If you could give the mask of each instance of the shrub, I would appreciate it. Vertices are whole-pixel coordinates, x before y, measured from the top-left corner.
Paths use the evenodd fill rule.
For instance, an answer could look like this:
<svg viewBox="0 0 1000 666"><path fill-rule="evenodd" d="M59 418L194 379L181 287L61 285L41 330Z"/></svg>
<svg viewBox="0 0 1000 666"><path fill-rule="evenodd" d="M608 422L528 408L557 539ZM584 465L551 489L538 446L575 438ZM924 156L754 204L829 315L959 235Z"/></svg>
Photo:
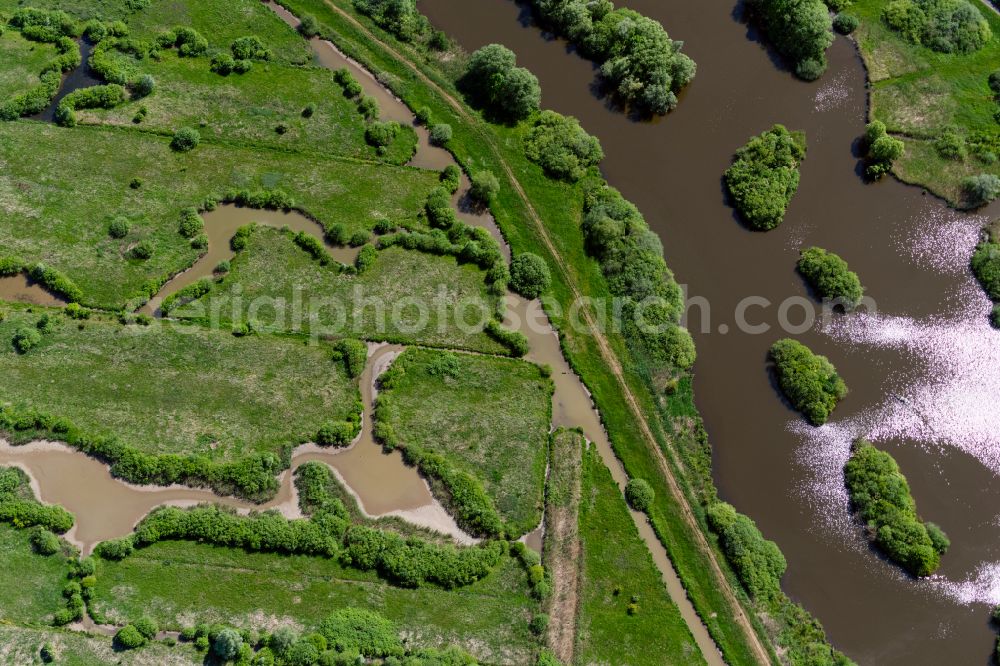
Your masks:
<svg viewBox="0 0 1000 666"><path fill-rule="evenodd" d="M61 543L58 537L52 532L40 526L37 526L31 530L30 540L33 550L37 553L44 556L55 554L61 550Z"/></svg>
<svg viewBox="0 0 1000 666"><path fill-rule="evenodd" d="M212 644L212 651L216 656L225 661L233 660L240 654L240 650L243 644L243 638L236 630L229 628L225 628L218 632Z"/></svg>
<svg viewBox="0 0 1000 666"><path fill-rule="evenodd" d="M377 101L374 97L367 95L361 95L358 99L357 106L358 112L367 120L373 120L379 116L379 109Z"/></svg>
<svg viewBox="0 0 1000 666"><path fill-rule="evenodd" d="M235 59L228 53L219 53L213 57L210 66L210 70L215 73L225 76L229 75L235 69Z"/></svg>
<svg viewBox="0 0 1000 666"><path fill-rule="evenodd" d="M366 366L368 353L367 347L364 342L356 339L345 338L337 341L334 345L335 357L344 362L348 375L352 378L357 378L362 374Z"/></svg>
<svg viewBox="0 0 1000 666"><path fill-rule="evenodd" d="M974 205L983 205L992 201L1000 195L1000 177L990 173L984 173L966 178L962 181L963 188L968 197L969 201Z"/></svg>
<svg viewBox="0 0 1000 666"><path fill-rule="evenodd" d="M953 128L947 128L939 134L934 140L934 145L935 149L940 156L946 159L957 160L964 160L967 156L967 150L964 138Z"/></svg>
<svg viewBox="0 0 1000 666"><path fill-rule="evenodd" d="M261 40L256 36L251 35L242 37L235 40L231 44L231 51L234 58L241 60L266 60L270 59L271 55L270 51L266 48Z"/></svg>
<svg viewBox="0 0 1000 666"><path fill-rule="evenodd" d="M806 155L804 134L789 132L783 125L774 125L771 129L753 138L736 153L733 164L725 171L725 180L727 188L736 208L751 227L757 230L769 230L781 223L789 202L797 190L799 182L799 163Z"/></svg>
<svg viewBox="0 0 1000 666"><path fill-rule="evenodd" d="M440 181L443 187L450 193L455 193L461 185L461 171L459 167L453 164L450 164L442 170L440 177Z"/></svg>
<svg viewBox="0 0 1000 666"><path fill-rule="evenodd" d="M193 207L187 207L181 211L181 220L179 226L179 233L184 237L190 239L196 236L204 230L204 222L198 213L197 209Z"/></svg>
<svg viewBox="0 0 1000 666"><path fill-rule="evenodd" d="M298 27L299 32L306 38L311 38L317 36L320 31L320 26L315 16L311 14L306 14L301 17L302 18Z"/></svg>
<svg viewBox="0 0 1000 666"><path fill-rule="evenodd" d="M522 120L540 108L541 90L536 77L526 69L515 66L515 54L500 44L490 44L479 49L470 56L465 72L459 82L460 87L466 94L472 104L482 108L492 115L514 121Z"/></svg>
<svg viewBox="0 0 1000 666"><path fill-rule="evenodd" d="M627 501L632 508L637 511L644 512L648 510L655 498L655 492L651 486L645 479L637 478L633 478L626 484L625 491L625 496Z"/></svg>
<svg viewBox="0 0 1000 666"><path fill-rule="evenodd" d="M304 639L296 642L289 648L284 657L283 663L289 666L312 666L317 663L320 655L320 649L313 643Z"/></svg>
<svg viewBox="0 0 1000 666"><path fill-rule="evenodd" d="M95 554L104 559L116 561L122 560L131 555L134 550L134 543L131 536L102 542L95 547Z"/></svg>
<svg viewBox="0 0 1000 666"><path fill-rule="evenodd" d="M279 657L283 657L288 650L296 641L298 637L295 631L288 627L278 627L271 635L268 641L268 645L273 652Z"/></svg>
<svg viewBox="0 0 1000 666"><path fill-rule="evenodd" d="M531 620L529 627L535 635L540 636L544 634L548 627L550 619L548 615L544 613L538 613Z"/></svg>
<svg viewBox="0 0 1000 666"><path fill-rule="evenodd" d="M840 256L817 247L811 247L801 252L797 268L809 284L822 299L832 300L850 310L859 303L864 291L857 274L849 270L848 265Z"/></svg>
<svg viewBox="0 0 1000 666"><path fill-rule="evenodd" d="M301 116L304 118L311 118L315 113L318 107L316 103L309 103L302 109Z"/></svg>
<svg viewBox="0 0 1000 666"><path fill-rule="evenodd" d="M403 647L395 625L389 620L374 612L357 608L343 608L334 612L321 622L319 630L331 648L341 652L354 650L368 658L380 658L403 655Z"/></svg>
<svg viewBox="0 0 1000 666"><path fill-rule="evenodd" d="M832 25L837 32L844 35L848 35L854 32L859 25L859 19L854 15L839 13L834 17Z"/></svg>
<svg viewBox="0 0 1000 666"><path fill-rule="evenodd" d="M54 646L50 642L46 642L41 646L39 654L40 658L43 663L51 663L55 661L57 655L56 654Z"/></svg>
<svg viewBox="0 0 1000 666"><path fill-rule="evenodd" d="M939 52L950 53L969 53L979 50L991 39L992 33L988 23L976 7L966 0L894 0L886 5L882 14L883 20L907 40Z"/></svg>
<svg viewBox="0 0 1000 666"><path fill-rule="evenodd" d="M153 640L158 632L159 628L156 622L152 619L148 617L143 617L132 623L142 636L148 640Z"/></svg>
<svg viewBox="0 0 1000 666"><path fill-rule="evenodd" d="M369 17L379 26L403 40L408 41L423 29L426 22L416 8L416 0L353 0L354 7L361 13Z"/></svg>
<svg viewBox="0 0 1000 666"><path fill-rule="evenodd" d="M525 335L518 331L507 329L498 320L491 320L486 325L485 332L495 340L506 347L511 355L518 358L522 357L530 351L530 346Z"/></svg>
<svg viewBox="0 0 1000 666"><path fill-rule="evenodd" d="M509 286L515 291L525 297L531 299L537 298L548 289L551 283L551 274L547 264L541 257L532 253L525 252L517 255L511 262Z"/></svg>
<svg viewBox="0 0 1000 666"><path fill-rule="evenodd" d="M136 649L146 644L146 639L133 624L128 624L115 634L114 643L119 649L126 650Z"/></svg>
<svg viewBox="0 0 1000 666"><path fill-rule="evenodd" d="M989 297L995 301L1000 301L1000 244L988 242L982 242L977 247L970 262L972 270Z"/></svg>
<svg viewBox="0 0 1000 666"><path fill-rule="evenodd" d="M393 141L397 135L400 129L400 125L394 121L381 122L375 121L368 124L365 134L366 142L379 149L383 149L389 146Z"/></svg>
<svg viewBox="0 0 1000 666"><path fill-rule="evenodd" d="M109 223L108 230L109 236L116 239L121 239L128 235L131 228L131 224L127 218L120 216L115 218Z"/></svg>
<svg viewBox="0 0 1000 666"><path fill-rule="evenodd" d="M528 159L540 165L550 177L575 182L585 175L587 168L598 164L604 157L598 138L588 135L576 119L547 110L542 112L525 138L525 154Z"/></svg>
<svg viewBox="0 0 1000 666"><path fill-rule="evenodd" d="M355 267L359 275L363 273L373 266L378 257L378 252L374 245L365 243L361 249L355 260Z"/></svg>
<svg viewBox="0 0 1000 666"><path fill-rule="evenodd" d="M416 120L420 125L427 126L431 124L431 120L432 114L431 109L427 106L422 106L416 110L414 114Z"/></svg>
<svg viewBox="0 0 1000 666"><path fill-rule="evenodd" d="M150 240L142 240L133 247L130 252L130 256L135 259L142 261L148 260L153 256L155 249Z"/></svg>
<svg viewBox="0 0 1000 666"><path fill-rule="evenodd" d="M134 99L145 98L154 92L156 85L154 77L148 74L142 74L131 87Z"/></svg>
<svg viewBox="0 0 1000 666"><path fill-rule="evenodd" d="M188 127L179 128L174 134L170 146L174 150L180 152L187 152L197 147L201 139L200 133L196 129Z"/></svg>
<svg viewBox="0 0 1000 666"><path fill-rule="evenodd" d="M330 256L322 242L307 232L301 231L293 235L292 239L295 244L309 254L322 265L327 265L330 261Z"/></svg>
<svg viewBox="0 0 1000 666"><path fill-rule="evenodd" d="M709 526L719 537L721 548L740 581L751 596L757 600L769 600L781 594L780 579L788 564L774 541L766 540L750 518L737 512L731 505L723 502L716 502L708 507L706 515Z"/></svg>
<svg viewBox="0 0 1000 666"><path fill-rule="evenodd" d="M814 425L821 425L825 423L837 404L847 393L847 387L827 358L813 353L809 348L794 340L786 338L776 342L770 349L770 358L774 363L779 386L794 408L801 412Z"/></svg>
<svg viewBox="0 0 1000 666"><path fill-rule="evenodd" d="M500 183L496 176L490 171L480 171L472 175L469 194L474 200L483 204L488 204L498 195L500 188Z"/></svg>
<svg viewBox="0 0 1000 666"><path fill-rule="evenodd" d="M450 125L445 123L439 123L431 126L429 133L429 139L432 144L438 146L444 146L452 139L453 131Z"/></svg>
<svg viewBox="0 0 1000 666"><path fill-rule="evenodd" d="M582 53L600 65L600 76L606 88L623 103L644 114L663 114L677 106L676 94L692 80L696 71L695 63L681 51L683 44L671 39L660 23L630 9L616 8L609 2L589 2L585 0L564 0L560 2L533 0L531 4L544 24L558 34L573 42Z"/></svg>
<svg viewBox="0 0 1000 666"><path fill-rule="evenodd" d="M948 549L949 541L939 527L933 526L931 530L918 518L915 505L907 482L895 461L888 453L878 450L862 438L853 443L851 455L844 468L845 480L852 507L867 526L869 536L888 557L902 566L914 576L928 576L940 566L940 556Z"/></svg>
<svg viewBox="0 0 1000 666"><path fill-rule="evenodd" d="M877 180L890 171L893 162L903 155L905 147L901 140L888 136L885 125L880 121L875 120L867 124L864 139L867 153L866 157L867 161L866 174L871 180Z"/></svg>
<svg viewBox="0 0 1000 666"><path fill-rule="evenodd" d="M348 69L344 68L333 71L333 78L343 90L345 97L350 99L356 97L362 93L362 88L360 84Z"/></svg>
<svg viewBox="0 0 1000 666"><path fill-rule="evenodd" d="M36 347L42 342L42 335L37 328L20 328L15 331L12 341L13 348L20 354L24 354Z"/></svg>
<svg viewBox="0 0 1000 666"><path fill-rule="evenodd" d="M797 76L806 80L815 80L826 70L826 49L833 43L832 23L827 7L821 0L750 0L747 4L755 21L759 23L777 50L792 63Z"/></svg>

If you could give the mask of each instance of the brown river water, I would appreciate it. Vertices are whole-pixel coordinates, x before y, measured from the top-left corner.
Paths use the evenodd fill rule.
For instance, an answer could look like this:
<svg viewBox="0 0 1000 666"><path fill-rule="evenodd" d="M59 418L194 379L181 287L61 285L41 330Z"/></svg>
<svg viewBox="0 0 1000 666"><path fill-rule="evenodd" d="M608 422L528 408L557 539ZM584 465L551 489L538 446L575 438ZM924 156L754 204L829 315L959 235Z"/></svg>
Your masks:
<svg viewBox="0 0 1000 666"><path fill-rule="evenodd" d="M777 541L789 561L783 589L820 619L833 643L861 664L986 664L997 640L988 611L1000 598L1000 334L987 325L989 304L966 267L981 228L997 208L970 215L951 211L938 199L891 179L873 185L862 182L854 147L866 120L866 77L851 41L839 36L829 52L830 67L818 83L797 82L740 18L740 7L733 1L628 0L620 3L660 20L698 64L698 75L672 114L652 122L637 122L600 97L593 65L531 24L530 14L510 0L420 0L421 10L469 51L491 42L506 44L541 81L544 106L576 117L603 142L605 177L639 207L664 242L666 259L693 301L687 322L698 344L695 391L714 449L714 474L721 496L755 519L766 536ZM910 579L868 547L848 513L841 471L851 439L867 435L895 456L909 480L922 517L942 525L953 541L937 575L925 580ZM725 204L721 176L739 145L776 122L807 133L809 146L800 186L782 226L766 234L748 232ZM766 350L778 338L792 335L832 359L852 391L825 428L809 428L777 394L766 368ZM841 254L861 276L878 312L835 317L829 323L804 319L809 293L794 269L799 249L815 244ZM745 320L770 327L766 332L750 332L736 325L738 305L753 296Z"/></svg>

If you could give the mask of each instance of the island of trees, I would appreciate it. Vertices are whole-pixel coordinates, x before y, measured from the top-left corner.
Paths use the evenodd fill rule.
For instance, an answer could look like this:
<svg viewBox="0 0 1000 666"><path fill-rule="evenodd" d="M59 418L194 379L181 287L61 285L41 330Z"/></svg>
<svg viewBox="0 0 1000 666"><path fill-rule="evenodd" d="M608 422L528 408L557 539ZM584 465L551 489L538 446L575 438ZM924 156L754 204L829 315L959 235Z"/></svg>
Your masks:
<svg viewBox="0 0 1000 666"><path fill-rule="evenodd" d="M836 254L819 247L811 247L802 251L797 265L797 269L820 298L832 301L846 309L851 309L857 306L863 295L864 290L857 274L849 270L847 262Z"/></svg>
<svg viewBox="0 0 1000 666"><path fill-rule="evenodd" d="M770 357L775 365L775 370L780 388L796 410L800 411L812 424L817 426L825 423L839 401L847 395L846 384L837 373L835 368L825 356L815 354L806 346L792 339L786 338L776 342L770 349Z"/></svg>
<svg viewBox="0 0 1000 666"><path fill-rule="evenodd" d="M859 439L852 446L851 456L845 466L845 479L853 510L865 524L868 538L893 561L899 564L914 576L928 576L940 566L940 559L950 546L950 541L942 530L934 523L924 522L918 517L908 483L891 455L877 449L864 439Z"/></svg>
<svg viewBox="0 0 1000 666"><path fill-rule="evenodd" d="M733 163L725 173L724 179L734 206L752 229L764 231L772 229L782 222L788 205L799 185L799 164L806 154L805 134L800 132L791 132L781 124L775 124L772 128L753 138L736 152Z"/></svg>

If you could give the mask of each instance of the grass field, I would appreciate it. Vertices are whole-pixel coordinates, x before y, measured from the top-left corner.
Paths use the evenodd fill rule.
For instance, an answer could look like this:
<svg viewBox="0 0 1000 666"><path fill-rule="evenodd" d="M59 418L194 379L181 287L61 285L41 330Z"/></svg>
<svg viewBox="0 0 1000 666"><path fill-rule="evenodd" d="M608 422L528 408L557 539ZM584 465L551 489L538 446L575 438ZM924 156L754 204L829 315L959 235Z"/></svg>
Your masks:
<svg viewBox="0 0 1000 666"><path fill-rule="evenodd" d="M94 636L74 631L0 624L0 662L7 664L41 664L40 652L42 645L49 644L53 647L56 658L54 662L60 666L105 666L109 664L118 664L122 666L187 666L204 663L204 655L198 654L189 643L171 647L156 643L151 643L139 650L121 651L114 650L111 638Z"/></svg>
<svg viewBox="0 0 1000 666"><path fill-rule="evenodd" d="M94 318L80 325L57 314L53 332L43 335L41 344L23 356L15 352L10 342L17 329L34 327L41 315L22 308L9 309L0 326L0 401L66 418L87 433L119 436L124 443L147 453L198 453L215 460L231 460L250 452L275 451L281 446L310 440L325 422L345 420L354 411L359 392L339 363L332 361L328 346L305 346L299 341L266 336L234 337L228 333L155 324L149 327L129 326Z"/></svg>
<svg viewBox="0 0 1000 666"><path fill-rule="evenodd" d="M17 31L7 29L0 36L0 95L0 102L33 88L41 82L39 76L44 66L55 58L57 49L51 44L34 42L26 40Z"/></svg>
<svg viewBox="0 0 1000 666"><path fill-rule="evenodd" d="M417 140L412 128L405 128L382 157L365 140L365 122L354 101L346 99L329 70L317 67L293 67L274 62L257 62L248 73L223 76L210 71L210 57L180 58L172 51L167 51L157 60L134 61L133 75L151 74L158 84L152 95L109 110L80 111L78 115L79 122L104 123L168 133L182 126L198 127L204 141L231 141L313 153L338 155L404 164L412 157ZM141 106L149 112L139 125L133 124L133 117ZM303 117L303 109L310 104L316 104L316 112L309 118Z"/></svg>
<svg viewBox="0 0 1000 666"><path fill-rule="evenodd" d="M132 36L142 39L153 39L157 35L176 26L187 26L195 29L208 40L210 53L228 49L234 39L255 34L271 50L276 60L297 64L304 64L312 61L312 52L307 42L258 0L152 0L150 6L135 13L127 20Z"/></svg>
<svg viewBox="0 0 1000 666"><path fill-rule="evenodd" d="M465 349L500 354L506 350L485 334L460 327L451 315L456 304L476 301L492 311L497 299L487 293L483 272L472 264L458 264L453 257L431 255L395 247L380 251L374 265L359 275L346 274L320 264L277 230L261 226L252 233L247 247L232 263L232 270L223 282L202 299L172 312L175 317L203 317L217 309L220 323L231 324L235 310L243 322L251 316L251 308L255 308L257 320L271 329L358 337L364 339ZM276 308L254 306L269 302L287 303L283 316ZM302 318L293 319L292 305L298 299L302 304ZM422 312L426 313L426 322L421 326Z"/></svg>
<svg viewBox="0 0 1000 666"><path fill-rule="evenodd" d="M978 133L994 144L1000 144L1000 128L993 116L1000 108L987 83L988 75L1000 66L1000 17L979 0L972 1L989 23L994 35L984 48L969 54L945 54L908 42L885 24L881 17L886 0L855 0L847 11L863 20L855 35L871 78L871 113L874 118L885 122L890 133L901 135L906 142L906 153L896 165L895 171L903 180L924 186L957 205L966 205L960 182L967 176L985 172L1000 175L1000 164L991 164L972 154L961 160L946 159L938 154L931 143L946 127L953 127L968 140Z"/></svg>
<svg viewBox="0 0 1000 666"><path fill-rule="evenodd" d="M87 20L91 18L100 18L106 20L123 20L128 17L131 12L125 0L31 0L27 3L23 0L0 0L0 12L8 15L25 5L42 9L55 10L62 10L81 20Z"/></svg>
<svg viewBox="0 0 1000 666"><path fill-rule="evenodd" d="M479 479L502 517L518 535L537 527L541 517L545 476L547 437L551 420L552 381L541 376L537 366L522 361L409 348L395 363L405 371L397 385L384 392L390 402L387 420L392 426L402 447L414 445L426 451L442 454L459 469Z"/></svg>
<svg viewBox="0 0 1000 666"><path fill-rule="evenodd" d="M199 254L178 231L181 208L200 205L208 195L222 196L229 188L283 189L294 198L295 204L326 225L342 223L352 230L372 227L378 220L415 220L439 175L414 169L204 143L192 152L176 153L168 148L169 139L140 132L91 128L66 129L25 121L5 124L0 140L0 246L5 254L16 254L28 261L42 261L68 275L84 292L86 302L105 307L118 307L191 264ZM122 214L132 220L132 233L120 240L110 238L106 229L111 219ZM130 257L129 251L142 239L153 243L154 255L144 262ZM141 188L130 188L133 177L141 180Z"/></svg>
<svg viewBox="0 0 1000 666"><path fill-rule="evenodd" d="M583 455L583 496L580 509L580 536L582 544L581 585L578 625L577 662L583 664L606 663L627 663L633 666L669 663L686 664L705 663L675 604L670 600L660 574L630 517L622 495L595 449L591 446ZM634 597L638 612L631 616L627 610Z"/></svg>
<svg viewBox="0 0 1000 666"><path fill-rule="evenodd" d="M530 664L538 643L527 626L536 603L528 596L526 573L513 558L504 558L504 564L488 577L468 587L449 591L431 587L408 589L393 587L375 576L339 566L335 560L297 556L258 554L186 542L161 542L141 550L121 562L98 561L95 609L118 621L150 614L163 627L175 628L213 621L262 630L284 625L310 629L332 611L347 606L371 609L394 621L412 645L435 646L457 644L488 663Z"/></svg>
<svg viewBox="0 0 1000 666"><path fill-rule="evenodd" d="M66 558L60 554L44 556L35 553L29 541L29 531L15 528L5 524L0 524L0 561L3 565L0 569L0 621L19 623L35 623L44 624L50 622L54 613L66 605L61 593L69 570Z"/></svg>

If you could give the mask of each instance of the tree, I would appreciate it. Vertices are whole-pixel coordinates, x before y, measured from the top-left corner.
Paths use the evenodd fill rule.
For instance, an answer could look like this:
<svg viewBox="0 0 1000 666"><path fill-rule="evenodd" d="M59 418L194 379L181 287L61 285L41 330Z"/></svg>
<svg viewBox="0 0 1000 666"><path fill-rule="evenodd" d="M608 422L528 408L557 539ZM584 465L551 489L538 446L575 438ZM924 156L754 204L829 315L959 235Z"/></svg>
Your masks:
<svg viewBox="0 0 1000 666"><path fill-rule="evenodd" d="M839 34L848 35L854 32L857 28L859 24L859 19L853 15L840 13L835 16L833 22L833 27Z"/></svg>
<svg viewBox="0 0 1000 666"><path fill-rule="evenodd" d="M306 14L302 16L298 29L303 36L307 38L311 38L317 36L320 31L320 26L315 16L311 14Z"/></svg>
<svg viewBox="0 0 1000 666"><path fill-rule="evenodd" d="M541 96L541 90L536 77L526 69L515 67L516 58L513 52L500 44L490 44L479 49L470 57L466 70L459 83L473 104L503 119L515 121L523 119L539 108Z"/></svg>
<svg viewBox="0 0 1000 666"><path fill-rule="evenodd" d="M822 74L827 65L825 52L834 40L829 12L822 0L750 0L747 4L751 8L755 20L759 22L776 49L794 65L797 76L806 80L814 80Z"/></svg>
<svg viewBox="0 0 1000 666"><path fill-rule="evenodd" d="M627 484L625 490L625 496L627 501L632 508L637 511L644 512L648 510L655 498L655 492L648 482L644 479L638 478L632 478Z"/></svg>
<svg viewBox="0 0 1000 666"><path fill-rule="evenodd" d="M964 189L971 203L975 205L983 205L997 198L1000 194L1000 177L989 173L983 173L978 175L967 177L962 184Z"/></svg>
<svg viewBox="0 0 1000 666"><path fill-rule="evenodd" d="M802 251L796 268L821 298L834 300L848 309L855 307L861 300L864 291L857 274L849 270L847 262L837 255L818 247L811 247Z"/></svg>
<svg viewBox="0 0 1000 666"><path fill-rule="evenodd" d="M550 177L563 179L574 182L583 177L588 167L598 164L604 157L599 140L595 137L589 135L580 125L577 119L546 110L541 113L525 138L525 155L532 161L540 165Z"/></svg>
<svg viewBox="0 0 1000 666"><path fill-rule="evenodd" d="M148 640L153 640L158 632L159 631L158 624L152 619L145 616L133 622L133 624L142 636Z"/></svg>
<svg viewBox="0 0 1000 666"><path fill-rule="evenodd" d="M133 98L142 98L152 94L155 89L156 85L154 77L148 74L144 74L138 78L132 86Z"/></svg>
<svg viewBox="0 0 1000 666"><path fill-rule="evenodd" d="M236 630L229 628L225 628L219 632L214 641L212 647L213 653L220 658L224 660L232 660L239 656L243 641L242 637Z"/></svg>
<svg viewBox="0 0 1000 666"><path fill-rule="evenodd" d="M805 415L812 424L818 426L824 424L836 406L847 394L847 387L830 361L824 356L815 354L806 346L792 339L785 338L776 342L770 349L770 357L775 365L775 370L780 388L794 407Z"/></svg>
<svg viewBox="0 0 1000 666"><path fill-rule="evenodd" d="M118 631L114 638L115 644L121 649L127 650L136 649L145 645L146 640L136 627L132 624L128 624Z"/></svg>
<svg viewBox="0 0 1000 666"><path fill-rule="evenodd" d="M781 223L788 205L799 184L799 164L806 154L804 134L790 132L779 123L760 135L751 138L748 143L737 151L733 163L724 174L726 186L736 208L751 228L763 231L772 229Z"/></svg>
<svg viewBox="0 0 1000 666"><path fill-rule="evenodd" d="M432 144L438 146L444 146L451 140L453 133L451 126L445 123L440 123L432 126L429 133L429 139Z"/></svg>
<svg viewBox="0 0 1000 666"><path fill-rule="evenodd" d="M196 129L188 127L183 127L175 132L170 145L172 149L178 152L187 152L197 147L201 139L200 134Z"/></svg>
<svg viewBox="0 0 1000 666"><path fill-rule="evenodd" d="M527 252L519 253L511 262L510 271L510 288L525 297L531 299L537 298L548 289L551 283L551 274L547 263L538 255Z"/></svg>
<svg viewBox="0 0 1000 666"><path fill-rule="evenodd" d="M500 184L498 179L492 172L483 170L475 173L471 178L470 195L474 200L484 204L488 204L498 195L500 188Z"/></svg>

